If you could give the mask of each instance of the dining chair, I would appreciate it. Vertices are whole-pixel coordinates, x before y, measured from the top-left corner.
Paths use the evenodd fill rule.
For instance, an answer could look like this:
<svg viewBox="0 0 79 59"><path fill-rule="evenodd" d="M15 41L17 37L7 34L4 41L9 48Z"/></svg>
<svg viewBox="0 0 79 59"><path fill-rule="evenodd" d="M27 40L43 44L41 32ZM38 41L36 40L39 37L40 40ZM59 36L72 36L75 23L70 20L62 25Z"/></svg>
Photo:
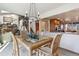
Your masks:
<svg viewBox="0 0 79 59"><path fill-rule="evenodd" d="M50 37L43 39L36 42L32 44L31 49L33 51L35 51L37 57L38 55L39 57L39 49L41 46L48 46L48 48L50 44L53 39ZM48 44L49 45L47 45L47 44Z"/></svg>
<svg viewBox="0 0 79 59"><path fill-rule="evenodd" d="M57 34L53 39L51 45L51 47L50 48L46 46L44 47L45 46L41 47L40 47L39 51L39 55L43 55L46 56L44 55L51 56L59 56L60 54L60 42L62 35L63 34Z"/></svg>
<svg viewBox="0 0 79 59"><path fill-rule="evenodd" d="M18 42L15 36L15 35L12 34L13 44L13 51L12 55L15 56L19 56L20 55L19 46Z"/></svg>

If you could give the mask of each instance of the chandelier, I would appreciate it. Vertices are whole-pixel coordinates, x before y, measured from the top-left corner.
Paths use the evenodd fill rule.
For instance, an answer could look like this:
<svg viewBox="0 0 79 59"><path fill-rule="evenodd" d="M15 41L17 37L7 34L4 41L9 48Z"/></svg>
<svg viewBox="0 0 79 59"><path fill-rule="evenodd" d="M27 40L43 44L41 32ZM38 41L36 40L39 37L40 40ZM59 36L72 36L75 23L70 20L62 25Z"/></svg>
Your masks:
<svg viewBox="0 0 79 59"><path fill-rule="evenodd" d="M39 13L35 3L31 3L30 5L29 14L29 20L38 20L39 18Z"/></svg>
<svg viewBox="0 0 79 59"><path fill-rule="evenodd" d="M39 20L39 12L37 8L35 3L30 3L29 9L28 13L27 11L25 17L29 20L34 21Z"/></svg>
<svg viewBox="0 0 79 59"><path fill-rule="evenodd" d="M24 24L28 30L30 34L30 29L32 25L33 27L35 21L37 21L38 23L39 17L39 12L37 8L35 3L30 3L29 10L30 11L26 12L26 14L24 18L25 18L24 23ZM33 25L32 24L33 22Z"/></svg>

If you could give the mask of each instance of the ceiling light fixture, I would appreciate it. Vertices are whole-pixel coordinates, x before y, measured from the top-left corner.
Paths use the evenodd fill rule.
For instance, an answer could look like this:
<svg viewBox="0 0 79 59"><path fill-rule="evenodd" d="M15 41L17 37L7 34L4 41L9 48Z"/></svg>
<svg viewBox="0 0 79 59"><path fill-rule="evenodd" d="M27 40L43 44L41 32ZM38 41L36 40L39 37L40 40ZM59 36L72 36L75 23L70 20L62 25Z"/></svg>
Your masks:
<svg viewBox="0 0 79 59"><path fill-rule="evenodd" d="M26 26L27 30L29 27L29 31L30 33L31 22L35 22L35 21L39 20L39 12L37 8L35 3L30 3L29 9L28 13L27 10L24 18L26 20L22 21L25 23L22 23Z"/></svg>
<svg viewBox="0 0 79 59"><path fill-rule="evenodd" d="M35 20L33 21L38 20L39 16L39 12L38 11L35 3L31 3L30 5L29 14L29 20Z"/></svg>
<svg viewBox="0 0 79 59"><path fill-rule="evenodd" d="M29 18L29 20L34 21L39 20L39 12L37 8L35 3L30 3L29 11L27 12L26 10L26 15L24 16Z"/></svg>

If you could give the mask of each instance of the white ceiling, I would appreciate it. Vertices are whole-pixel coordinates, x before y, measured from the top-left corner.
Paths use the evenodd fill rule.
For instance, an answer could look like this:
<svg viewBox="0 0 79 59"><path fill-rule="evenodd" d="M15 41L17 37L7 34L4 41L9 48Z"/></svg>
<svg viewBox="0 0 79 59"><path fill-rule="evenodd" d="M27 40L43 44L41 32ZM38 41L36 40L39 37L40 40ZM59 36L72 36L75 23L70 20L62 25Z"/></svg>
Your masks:
<svg viewBox="0 0 79 59"><path fill-rule="evenodd" d="M29 10L29 5L31 4L27 3L0 3L0 10L4 10L8 11L12 13L20 14L21 15L25 15L25 12ZM38 8L40 14L42 14L54 9L59 7L65 4L66 3L36 3L36 7Z"/></svg>

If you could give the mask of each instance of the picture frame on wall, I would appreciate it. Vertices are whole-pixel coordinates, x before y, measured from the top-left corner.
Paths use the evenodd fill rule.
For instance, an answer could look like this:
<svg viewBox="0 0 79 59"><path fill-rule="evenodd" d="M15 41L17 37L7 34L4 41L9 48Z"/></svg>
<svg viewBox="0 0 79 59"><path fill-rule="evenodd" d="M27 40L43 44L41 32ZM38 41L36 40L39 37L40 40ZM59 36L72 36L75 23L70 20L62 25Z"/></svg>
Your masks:
<svg viewBox="0 0 79 59"><path fill-rule="evenodd" d="M3 17L3 22L12 23L13 22L13 18L11 17Z"/></svg>

